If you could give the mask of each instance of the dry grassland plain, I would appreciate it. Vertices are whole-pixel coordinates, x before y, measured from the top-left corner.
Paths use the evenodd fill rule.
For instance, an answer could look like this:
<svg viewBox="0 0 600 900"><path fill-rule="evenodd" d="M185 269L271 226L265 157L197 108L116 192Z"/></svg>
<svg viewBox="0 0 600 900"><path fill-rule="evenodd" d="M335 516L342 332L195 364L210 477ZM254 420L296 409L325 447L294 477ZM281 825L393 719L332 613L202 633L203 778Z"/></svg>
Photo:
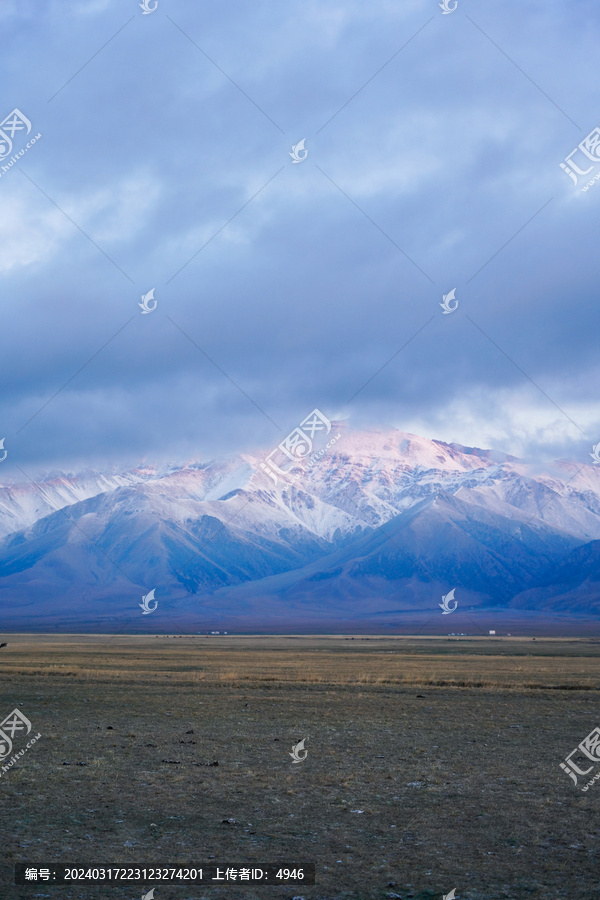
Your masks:
<svg viewBox="0 0 600 900"><path fill-rule="evenodd" d="M560 769L560 763L600 722L600 643L595 639L349 637L5 635L0 653L0 719L18 707L42 736L0 779L3 829L0 898L139 899L151 886L14 886L14 863L142 866L315 862L315 886L165 885L156 887L155 900L325 898L441 898L455 887L457 900L533 898L582 900L600 896L599 837L600 782L584 794ZM289 751L304 737L308 756L294 765Z"/></svg>

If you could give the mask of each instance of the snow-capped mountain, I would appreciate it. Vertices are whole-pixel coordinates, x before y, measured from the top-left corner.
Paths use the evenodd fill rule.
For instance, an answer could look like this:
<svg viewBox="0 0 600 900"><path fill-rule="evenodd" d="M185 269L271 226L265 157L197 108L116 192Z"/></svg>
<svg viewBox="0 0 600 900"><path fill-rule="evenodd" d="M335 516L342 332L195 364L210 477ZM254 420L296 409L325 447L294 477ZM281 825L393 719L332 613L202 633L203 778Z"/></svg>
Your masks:
<svg viewBox="0 0 600 900"><path fill-rule="evenodd" d="M596 467L559 461L542 473L507 455L427 439L391 429L377 432L345 432L338 430L339 439L314 465L276 482L259 467L263 454L106 474L54 475L38 482L0 486L0 605L4 627L110 628L117 622L140 624L137 602L153 587L160 607L151 619L159 630L165 630L164 615L186 627L213 622L265 627L307 622L327 627L346 622L399 621L407 612L436 616L441 595L454 587L463 609L550 610L595 615L595 604L586 607L586 591L577 585L577 566L570 566L570 603L553 605L553 575L589 542L600 541L600 473Z"/></svg>

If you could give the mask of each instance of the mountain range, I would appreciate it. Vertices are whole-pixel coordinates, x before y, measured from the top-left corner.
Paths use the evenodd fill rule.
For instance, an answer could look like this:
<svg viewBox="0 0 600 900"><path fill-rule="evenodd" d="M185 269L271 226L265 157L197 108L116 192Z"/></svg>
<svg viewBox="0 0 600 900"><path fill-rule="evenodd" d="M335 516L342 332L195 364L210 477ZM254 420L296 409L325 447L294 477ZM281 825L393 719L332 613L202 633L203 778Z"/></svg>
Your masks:
<svg viewBox="0 0 600 900"><path fill-rule="evenodd" d="M405 630L481 632L496 628L590 627L600 620L600 470L595 465L559 460L541 469L505 454L428 439L393 429L372 432L346 431L338 423L335 443L313 464L276 480L260 468L264 453L243 453L235 457L113 472L53 473L36 482L0 484L0 627L4 630L115 631L199 631L205 629L292 631ZM154 614L144 615L139 602L152 589L158 605ZM457 612L443 617L439 602L453 589Z"/></svg>

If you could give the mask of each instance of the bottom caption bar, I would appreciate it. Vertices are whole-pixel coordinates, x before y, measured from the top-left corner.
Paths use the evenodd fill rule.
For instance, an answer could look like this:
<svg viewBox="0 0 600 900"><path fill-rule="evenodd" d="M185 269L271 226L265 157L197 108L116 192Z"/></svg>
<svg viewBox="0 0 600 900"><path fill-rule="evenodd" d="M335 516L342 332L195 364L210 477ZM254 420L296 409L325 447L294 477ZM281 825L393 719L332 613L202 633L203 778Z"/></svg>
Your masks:
<svg viewBox="0 0 600 900"><path fill-rule="evenodd" d="M301 884L315 884L315 864L296 864L280 863L236 867L225 865L207 865L187 867L175 866L147 867L143 868L114 866L79 867L59 865L35 866L15 864L15 885L25 885L39 883L60 885L71 884L156 884L167 883L190 884L213 884L239 882L256 885Z"/></svg>

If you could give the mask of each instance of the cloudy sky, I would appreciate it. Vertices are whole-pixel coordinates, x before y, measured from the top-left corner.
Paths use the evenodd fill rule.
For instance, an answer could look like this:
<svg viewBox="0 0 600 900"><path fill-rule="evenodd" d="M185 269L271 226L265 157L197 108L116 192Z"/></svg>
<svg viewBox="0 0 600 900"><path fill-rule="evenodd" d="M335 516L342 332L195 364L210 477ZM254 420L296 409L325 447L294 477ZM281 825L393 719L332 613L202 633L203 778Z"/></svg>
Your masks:
<svg viewBox="0 0 600 900"><path fill-rule="evenodd" d="M15 131L10 155L0 161L0 272L2 276L0 432L8 452L1 476L30 472L199 457L276 444L315 407L360 427L393 426L432 437L537 457L568 455L583 461L600 435L597 243L600 182L581 190L600 168L594 140L571 161L592 172L575 183L558 165L599 125L596 67L600 9L594 0L508 0L498 5L464 0L446 15L435 0L404 0L200 3L195 0L163 0L147 15L134 0L2 0L2 120L18 109L31 123L31 132ZM439 302L455 288L459 308L444 316ZM158 306L146 315L137 304L152 288ZM42 135L22 156L14 157L37 133Z"/></svg>

